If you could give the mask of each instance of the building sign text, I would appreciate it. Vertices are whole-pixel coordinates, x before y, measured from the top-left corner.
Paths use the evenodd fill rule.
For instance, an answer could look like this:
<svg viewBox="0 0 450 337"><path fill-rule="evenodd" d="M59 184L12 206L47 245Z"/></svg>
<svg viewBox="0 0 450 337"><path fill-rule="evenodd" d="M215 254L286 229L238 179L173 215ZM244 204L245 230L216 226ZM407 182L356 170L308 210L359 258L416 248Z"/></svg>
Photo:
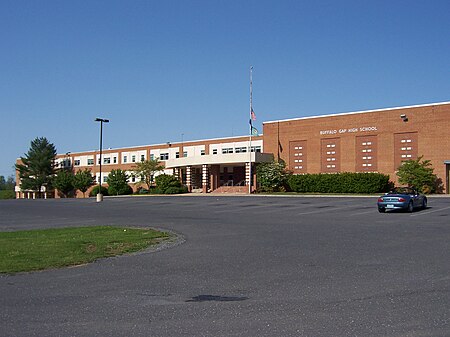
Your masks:
<svg viewBox="0 0 450 337"><path fill-rule="evenodd" d="M329 130L322 130L320 131L320 135L331 135L349 133L368 132L374 131L378 131L376 126L364 126L366 127L352 128L345 128Z"/></svg>

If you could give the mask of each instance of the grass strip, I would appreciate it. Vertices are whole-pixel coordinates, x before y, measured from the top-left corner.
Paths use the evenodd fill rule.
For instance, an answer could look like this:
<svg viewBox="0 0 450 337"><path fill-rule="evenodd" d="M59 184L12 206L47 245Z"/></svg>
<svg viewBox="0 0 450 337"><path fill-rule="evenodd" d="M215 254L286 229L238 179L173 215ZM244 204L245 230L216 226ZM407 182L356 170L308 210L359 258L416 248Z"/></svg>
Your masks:
<svg viewBox="0 0 450 337"><path fill-rule="evenodd" d="M84 227L5 232L0 232L0 273L10 273L25 272L85 264L101 258L110 257L138 251L159 243L169 238L167 233L149 229L131 228L107 226L96 226L94 227Z"/></svg>

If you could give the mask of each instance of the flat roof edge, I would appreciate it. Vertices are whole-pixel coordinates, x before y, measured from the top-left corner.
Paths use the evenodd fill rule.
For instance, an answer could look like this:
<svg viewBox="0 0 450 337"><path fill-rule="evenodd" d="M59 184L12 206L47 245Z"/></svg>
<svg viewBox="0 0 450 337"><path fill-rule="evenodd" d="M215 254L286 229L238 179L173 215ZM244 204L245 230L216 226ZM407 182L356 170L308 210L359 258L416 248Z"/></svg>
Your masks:
<svg viewBox="0 0 450 337"><path fill-rule="evenodd" d="M175 142L169 142L172 145L180 144L184 144L184 146L194 146L192 145L185 145L191 143L199 143L213 141L224 140L228 140L240 138L249 138L251 135L243 135L241 136L234 136L214 138L209 139L191 140L184 140L183 142L179 141ZM124 147L112 148L103 148L102 151L111 151L120 150L133 149L153 147L163 146L167 146L168 142L165 143L154 144L142 145L128 146ZM99 152L99 148L95 150L80 151L74 152L70 152L71 156L79 154L91 153L95 153ZM252 137L254 138L263 136L263 134L258 134L258 136L253 135ZM58 153L57 156L64 155L66 153Z"/></svg>
<svg viewBox="0 0 450 337"><path fill-rule="evenodd" d="M390 111L395 110L415 108L440 105L445 105L450 104L450 101L444 101L446 102L431 103L416 105L405 106L385 108L368 110L356 111L352 112L348 112L329 114L313 116L308 116L288 119L269 121L263 122L263 124L267 124L292 121L308 119L312 119L328 117L341 116L366 113L375 112Z"/></svg>

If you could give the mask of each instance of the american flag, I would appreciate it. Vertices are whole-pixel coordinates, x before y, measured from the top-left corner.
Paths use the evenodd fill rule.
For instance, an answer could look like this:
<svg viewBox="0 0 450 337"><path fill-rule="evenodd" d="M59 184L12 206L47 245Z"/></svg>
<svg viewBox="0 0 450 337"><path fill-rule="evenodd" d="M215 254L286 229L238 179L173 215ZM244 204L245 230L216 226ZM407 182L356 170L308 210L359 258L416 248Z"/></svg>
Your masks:
<svg viewBox="0 0 450 337"><path fill-rule="evenodd" d="M251 120L256 121L256 116L253 110L253 108L251 108Z"/></svg>

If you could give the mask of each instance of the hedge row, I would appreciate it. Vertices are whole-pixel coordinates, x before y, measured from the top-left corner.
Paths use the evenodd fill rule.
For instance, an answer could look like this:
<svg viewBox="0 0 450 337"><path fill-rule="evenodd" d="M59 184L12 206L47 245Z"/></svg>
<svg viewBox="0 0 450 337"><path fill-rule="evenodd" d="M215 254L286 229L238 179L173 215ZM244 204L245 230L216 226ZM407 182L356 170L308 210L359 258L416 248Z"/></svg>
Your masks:
<svg viewBox="0 0 450 337"><path fill-rule="evenodd" d="M391 183L388 175L377 173L346 173L326 174L315 174L291 175L288 179L288 184L290 189L295 192L304 193L363 193L367 194L384 192L389 190Z"/></svg>
<svg viewBox="0 0 450 337"><path fill-rule="evenodd" d="M13 190L0 190L0 199L14 199L15 197L15 191Z"/></svg>

